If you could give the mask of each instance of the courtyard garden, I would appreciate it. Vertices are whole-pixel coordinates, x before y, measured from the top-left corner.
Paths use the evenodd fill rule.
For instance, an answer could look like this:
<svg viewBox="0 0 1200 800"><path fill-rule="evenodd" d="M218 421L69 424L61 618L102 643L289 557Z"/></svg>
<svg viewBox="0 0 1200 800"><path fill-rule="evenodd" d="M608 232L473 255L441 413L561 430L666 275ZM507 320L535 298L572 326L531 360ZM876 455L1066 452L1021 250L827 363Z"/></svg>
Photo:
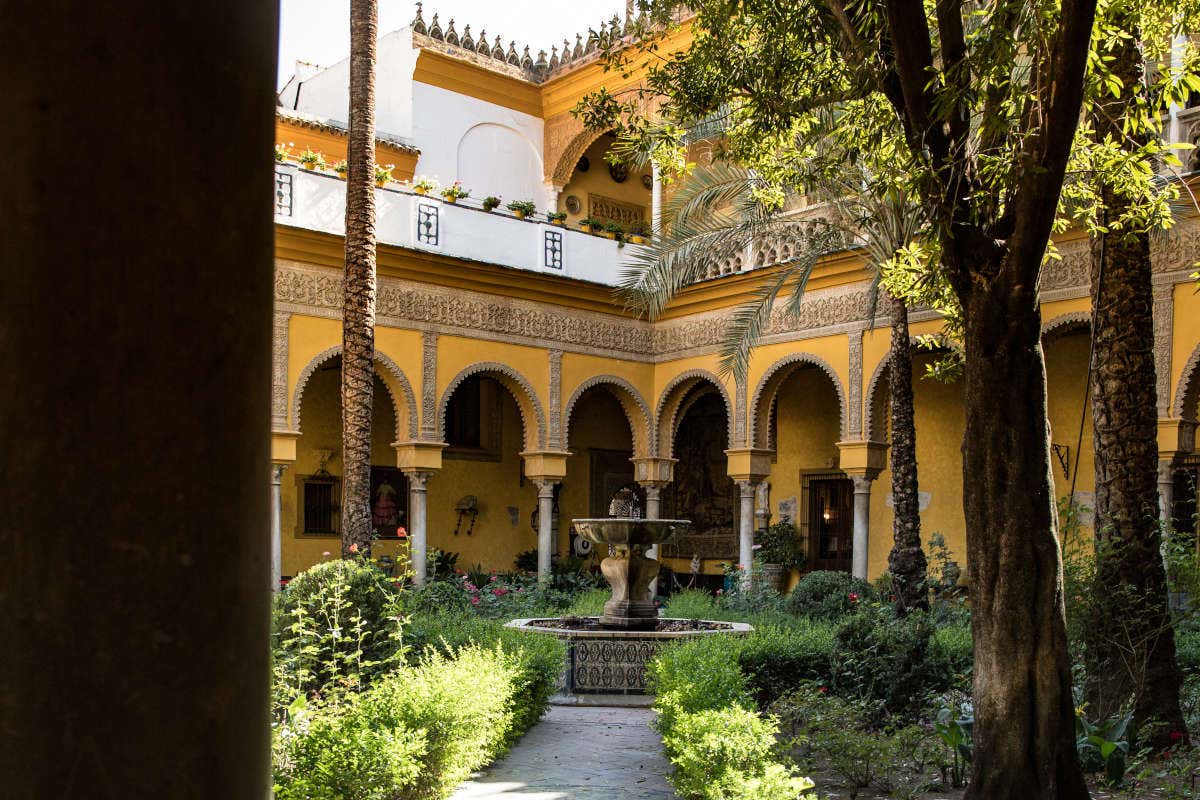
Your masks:
<svg viewBox="0 0 1200 800"><path fill-rule="evenodd" d="M957 798L969 782L973 748L971 611L935 534L926 608L898 617L889 575L869 583L839 572L810 572L787 594L773 589L756 562L748 588L735 580L716 594L690 589L659 599L664 618L749 622L752 633L703 637L664 646L647 669L655 719L671 769L668 779L679 797L691 800L830 798ZM444 568L421 588L365 559L327 560L296 577L278 597L274 614L273 751L275 792L280 798L444 798L473 773L500 758L541 718L561 684L565 647L558 639L505 628L505 621L526 616L598 616L610 592L585 562L563 561L545 586L529 571ZM1077 750L1096 798L1194 798L1200 778L1200 757L1183 743L1186 731L1170 732L1180 748L1150 749L1130 735L1129 711L1099 718L1081 696L1076 706ZM1192 736L1200 732L1200 617L1186 600L1174 612L1186 720ZM1068 625L1077 687L1087 683L1079 616L1093 558L1067 546ZM1179 596L1197 597L1197 560L1186 548L1170 555L1171 590ZM437 562L452 565L452 556L438 553Z"/></svg>

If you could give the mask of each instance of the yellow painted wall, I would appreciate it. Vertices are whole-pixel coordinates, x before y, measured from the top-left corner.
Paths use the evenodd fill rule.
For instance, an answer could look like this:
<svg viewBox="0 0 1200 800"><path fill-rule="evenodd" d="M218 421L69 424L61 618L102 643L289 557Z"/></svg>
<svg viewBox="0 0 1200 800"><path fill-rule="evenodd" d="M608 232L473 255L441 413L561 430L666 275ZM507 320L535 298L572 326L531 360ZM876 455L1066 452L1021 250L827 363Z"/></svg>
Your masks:
<svg viewBox="0 0 1200 800"><path fill-rule="evenodd" d="M339 398L340 374L337 369L317 369L308 382L301 407L301 424L303 433L297 443L297 459L283 475L281 488L282 510L282 575L292 575L328 557L323 555L327 551L335 558L340 556L340 541L338 536L306 535L298 531L300 521L298 517L301 491L297 481L300 476L313 474L320 467L316 449L329 449L335 452L327 466L328 473L341 477L343 470L341 455L342 447ZM395 467L395 452L391 445L395 438L396 421L392 411L391 403L381 381L377 379L375 383L373 411L374 417L371 463L376 466ZM403 543L381 539L374 548L374 556L390 555L394 557L403 552Z"/></svg>
<svg viewBox="0 0 1200 800"><path fill-rule="evenodd" d="M1070 449L1069 470L1074 473L1076 458L1079 460L1076 493L1090 493L1094 492L1093 432L1090 407L1085 395L1089 346L1089 336L1085 330L1051 337L1044 344L1047 375L1048 411L1052 443L1067 445ZM1060 503L1070 494L1071 478L1065 475L1059 462L1052 454L1051 464L1055 485L1055 494ZM1083 424L1082 449L1077 448L1081 420ZM1079 501L1085 506L1093 506L1086 496Z"/></svg>
<svg viewBox="0 0 1200 800"><path fill-rule="evenodd" d="M573 414L571 456L568 460L567 473L559 499L560 507L557 547L560 554L568 553L570 519L590 517L590 487L591 483L590 452L592 448L611 450L632 450L632 442L627 421L620 405L605 389L591 389L581 398Z"/></svg>
<svg viewBox="0 0 1200 800"><path fill-rule="evenodd" d="M628 177L621 183L615 182L610 175L604 156L613 140L609 135L603 135L584 152L590 163L588 172L581 172L576 169L569 182L560 194L558 210L567 211L566 198L571 195L578 197L581 205L580 214L568 214L568 223L573 225L589 214L588 197L589 193L644 207L644 222L649 225L651 218L651 191L643 185L641 176L652 174L648 166L640 170L630 169Z"/></svg>
<svg viewBox="0 0 1200 800"><path fill-rule="evenodd" d="M517 553L536 547L536 533L530 526L530 515L537 505L537 488L530 480L521 481L521 422L516 403L506 391L496 386L501 408L501 461L485 461L454 458L452 453L444 453L442 469L429 480L427 487L427 533L429 546L459 553L458 567L463 568L479 563L493 569L510 570ZM454 535L457 514L455 507L461 497L472 493L478 498L479 512L471 536L466 536L466 520L458 535ZM515 525L508 511L510 505L518 510Z"/></svg>
<svg viewBox="0 0 1200 800"><path fill-rule="evenodd" d="M1174 286L1173 300L1174 310L1173 316L1174 334L1172 345L1171 362L1172 375L1171 380L1171 397L1173 402L1178 393L1182 372L1195 349L1200 345L1200 298L1193 283L1187 283ZM1192 414L1196 414L1196 408L1186 410Z"/></svg>
<svg viewBox="0 0 1200 800"><path fill-rule="evenodd" d="M962 404L961 382L944 383L921 377L931 356L923 355L914 359L914 389L919 491L930 493L930 503L921 514L922 537L927 546L932 534L941 533L960 567L965 565L965 528L962 507L962 470L961 445L965 421ZM887 504L892 478L891 469L884 469L873 483L871 497L868 575L873 579L885 571L893 537L894 514ZM884 411L877 428L880 438L891 439L885 400Z"/></svg>

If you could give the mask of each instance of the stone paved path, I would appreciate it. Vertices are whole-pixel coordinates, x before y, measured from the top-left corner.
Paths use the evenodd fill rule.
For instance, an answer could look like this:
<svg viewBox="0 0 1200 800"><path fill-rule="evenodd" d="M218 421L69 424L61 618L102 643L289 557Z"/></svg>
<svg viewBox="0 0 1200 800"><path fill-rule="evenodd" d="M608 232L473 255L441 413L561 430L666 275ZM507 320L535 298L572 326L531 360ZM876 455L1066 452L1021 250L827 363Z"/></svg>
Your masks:
<svg viewBox="0 0 1200 800"><path fill-rule="evenodd" d="M675 796L666 780L670 765L663 754L660 737L649 726L654 714L650 709L552 706L539 723L526 734L506 756L458 788L450 800L674 800Z"/></svg>

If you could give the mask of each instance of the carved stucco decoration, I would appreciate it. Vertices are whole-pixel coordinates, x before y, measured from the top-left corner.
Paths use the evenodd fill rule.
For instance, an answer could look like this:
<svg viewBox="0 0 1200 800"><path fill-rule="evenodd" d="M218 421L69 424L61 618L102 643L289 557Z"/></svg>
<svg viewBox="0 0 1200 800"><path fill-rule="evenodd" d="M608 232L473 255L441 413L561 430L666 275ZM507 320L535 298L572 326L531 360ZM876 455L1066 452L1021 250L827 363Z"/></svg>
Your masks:
<svg viewBox="0 0 1200 800"><path fill-rule="evenodd" d="M582 122L568 111L553 116L545 121L544 130L544 174L545 180L564 186L569 182L579 159L590 146L603 135L604 131L586 131Z"/></svg>
<svg viewBox="0 0 1200 800"><path fill-rule="evenodd" d="M863 330L855 330L848 334L848 368L847 431L848 436L861 436L863 431L862 418L863 349Z"/></svg>
<svg viewBox="0 0 1200 800"><path fill-rule="evenodd" d="M1151 250L1152 268L1155 273L1164 273L1180 271L1191 272L1200 258L1200 219L1194 218L1180 222L1169 230L1151 237Z"/></svg>
<svg viewBox="0 0 1200 800"><path fill-rule="evenodd" d="M275 311L273 322L272 347L272 389L271 394L272 430L288 430L288 420L287 374L290 313Z"/></svg>
<svg viewBox="0 0 1200 800"><path fill-rule="evenodd" d="M416 399L410 383L398 365L389 357L377 351L374 357L377 374L381 366L392 381L382 380L392 402L395 420L395 427L397 438L404 436L405 432L402 427L402 419L407 421L407 435L411 438L415 436L417 421L417 410ZM304 391L309 380L318 368L342 353L342 346L338 344L325 350L315 356L308 362L299 375L292 399L292 431L300 434L301 407ZM392 385L393 381L400 391L399 397Z"/></svg>
<svg viewBox="0 0 1200 800"><path fill-rule="evenodd" d="M521 373L509 366L495 362L479 362L466 367L455 376L442 394L438 405L437 420L437 440L445 441L446 414L450 400L457 388L469 377L480 374L493 378L503 385L516 401L522 420L524 449L530 451L544 449L546 441L546 416L537 394L532 385Z"/></svg>
<svg viewBox="0 0 1200 800"><path fill-rule="evenodd" d="M1200 345L1196 346L1183 366L1171 409L1171 416L1176 418L1191 419L1195 417L1197 398L1200 393L1200 389L1197 372L1200 367Z"/></svg>
<svg viewBox="0 0 1200 800"><path fill-rule="evenodd" d="M1090 311L1077 311L1060 315L1043 323L1041 330L1041 338L1044 343L1060 336L1077 331L1081 329L1090 330Z"/></svg>
<svg viewBox="0 0 1200 800"><path fill-rule="evenodd" d="M438 333L425 330L422 334L422 398L420 432L420 438L429 441L437 439L437 396L436 389L437 371Z"/></svg>
<svg viewBox="0 0 1200 800"><path fill-rule="evenodd" d="M1043 265L1040 276L1039 289L1043 292L1053 290L1090 286L1090 251L1087 239L1069 242L1059 249L1059 259L1048 259Z"/></svg>
<svg viewBox="0 0 1200 800"><path fill-rule="evenodd" d="M551 349L548 354L549 362L549 400L550 408L548 424L548 438L550 450L563 450L563 416L561 411L562 373L562 365L563 351L558 349Z"/></svg>
<svg viewBox="0 0 1200 800"><path fill-rule="evenodd" d="M683 402L689 391L699 383L706 382L712 385L719 393L725 405L727 417L727 427L729 446L735 448L734 431L734 405L725 385L714 373L700 369L690 369L677 375L665 386L657 404L654 416L654 436L652 442L654 449L651 456L673 457L674 435L683 410Z"/></svg>
<svg viewBox="0 0 1200 800"><path fill-rule="evenodd" d="M563 410L564 432L563 442L568 450L570 443L570 426L574 407L586 391L598 386L603 386L617 399L630 425L633 443L634 457L647 457L650 453L654 418L646 401L634 385L627 380L618 376L605 374L592 377L584 381L574 389Z"/></svg>
<svg viewBox="0 0 1200 800"><path fill-rule="evenodd" d="M816 367L824 373L832 383L838 398L839 436L842 441L848 438L847 423L847 392L835 369L826 361L818 356L806 353L794 353L780 358L768 368L758 383L751 400L749 440L755 448L774 449L769 423L771 410L775 403L779 389L795 370L807 366Z"/></svg>
<svg viewBox="0 0 1200 800"><path fill-rule="evenodd" d="M1172 361L1171 345L1174 320L1174 305L1173 301L1174 287L1172 283L1159 283L1152 288L1152 308L1153 356L1156 374L1156 388L1157 410L1160 417L1167 417L1171 406L1170 384Z"/></svg>

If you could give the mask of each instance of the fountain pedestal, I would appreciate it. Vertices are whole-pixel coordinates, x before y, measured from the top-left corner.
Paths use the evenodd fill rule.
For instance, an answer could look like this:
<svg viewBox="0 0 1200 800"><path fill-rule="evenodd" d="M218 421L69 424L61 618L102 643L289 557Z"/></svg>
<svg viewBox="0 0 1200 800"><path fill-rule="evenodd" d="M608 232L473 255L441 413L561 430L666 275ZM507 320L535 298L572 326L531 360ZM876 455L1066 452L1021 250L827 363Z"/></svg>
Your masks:
<svg viewBox="0 0 1200 800"><path fill-rule="evenodd" d="M612 590L612 598L604 605L604 614L599 621L602 626L620 630L647 630L656 627L658 617L649 588L661 569L658 561L645 555L647 548L670 540L690 527L690 522L683 520L652 520L632 518L609 518L605 519L575 519L572 524L583 538L597 545L609 545L611 554L602 561L601 568Z"/></svg>

